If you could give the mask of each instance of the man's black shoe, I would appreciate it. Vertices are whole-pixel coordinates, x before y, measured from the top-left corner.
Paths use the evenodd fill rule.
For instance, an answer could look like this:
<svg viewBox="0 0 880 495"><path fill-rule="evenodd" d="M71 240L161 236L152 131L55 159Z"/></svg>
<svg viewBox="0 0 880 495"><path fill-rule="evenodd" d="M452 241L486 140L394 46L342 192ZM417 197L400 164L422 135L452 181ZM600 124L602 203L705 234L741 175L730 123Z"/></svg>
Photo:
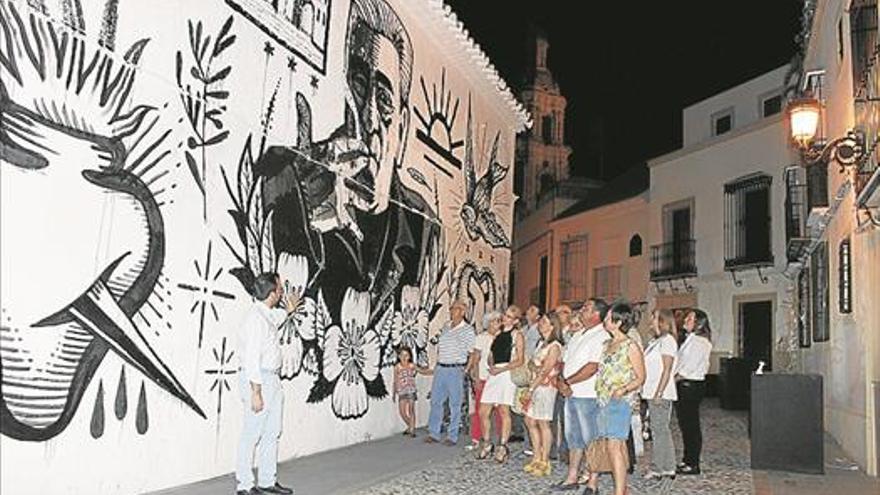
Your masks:
<svg viewBox="0 0 880 495"><path fill-rule="evenodd" d="M509 442L515 443L524 441L524 437L520 435L511 435L509 438Z"/></svg>
<svg viewBox="0 0 880 495"><path fill-rule="evenodd" d="M676 473L680 475L698 475L702 473L699 467L687 465L677 467Z"/></svg>
<svg viewBox="0 0 880 495"><path fill-rule="evenodd" d="M276 482L275 486L269 487L257 487L257 494L267 494L288 495L293 495L293 490L289 488L283 486L279 483Z"/></svg>

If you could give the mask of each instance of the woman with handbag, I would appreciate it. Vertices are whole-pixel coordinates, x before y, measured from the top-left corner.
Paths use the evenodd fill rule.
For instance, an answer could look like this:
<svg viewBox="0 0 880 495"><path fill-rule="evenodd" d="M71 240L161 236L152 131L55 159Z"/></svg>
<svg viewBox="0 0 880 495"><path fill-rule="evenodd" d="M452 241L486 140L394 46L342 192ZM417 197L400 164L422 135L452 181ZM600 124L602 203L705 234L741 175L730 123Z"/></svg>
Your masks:
<svg viewBox="0 0 880 495"><path fill-rule="evenodd" d="M534 452L533 460L524 467L524 471L539 477L549 475L551 471L549 456L553 436L550 425L553 415L557 392L555 385L555 379L559 372L559 365L562 352L562 324L558 316L551 314L541 318L538 323L538 330L543 341L529 364L534 371L534 376L528 389L525 411L525 418Z"/></svg>
<svg viewBox="0 0 880 495"><path fill-rule="evenodd" d="M519 367L524 364L524 337L519 329L521 310L513 304L504 313L502 330L493 340L489 353L489 376L483 389L479 407L483 440L477 454L477 459L485 459L494 451L491 439L491 417L494 410L501 416L501 431L499 437L500 442L495 452L495 460L500 463L506 462L510 453L508 445L511 429L510 407L515 403L516 385L511 377L511 370Z"/></svg>
<svg viewBox="0 0 880 495"><path fill-rule="evenodd" d="M604 321L604 328L611 338L606 342L599 366L596 389L599 406L598 419L598 444L589 446L591 451L604 442L605 452L609 460L615 487L615 495L625 495L627 488L628 456L626 442L630 432L631 422L632 400L645 381L645 372L644 359L641 348L636 342L627 336L627 332L634 326L635 320L634 312L630 305L625 303L616 303L609 310ZM597 479L593 478L590 488L595 492ZM601 471L590 465L591 472Z"/></svg>

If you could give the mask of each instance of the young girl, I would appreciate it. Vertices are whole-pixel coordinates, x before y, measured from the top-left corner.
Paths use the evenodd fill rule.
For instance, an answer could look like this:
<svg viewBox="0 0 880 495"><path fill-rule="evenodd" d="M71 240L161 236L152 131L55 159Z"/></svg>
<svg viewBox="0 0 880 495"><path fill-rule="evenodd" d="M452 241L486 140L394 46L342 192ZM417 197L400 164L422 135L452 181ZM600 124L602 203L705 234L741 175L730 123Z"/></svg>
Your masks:
<svg viewBox="0 0 880 495"><path fill-rule="evenodd" d="M410 349L406 347L401 347L398 351L398 363L394 369L394 385L393 394L394 400L398 401L399 413L401 417L407 426L404 434L415 438L415 402L417 398L417 391L415 379L418 370L416 366L412 361L412 354Z"/></svg>

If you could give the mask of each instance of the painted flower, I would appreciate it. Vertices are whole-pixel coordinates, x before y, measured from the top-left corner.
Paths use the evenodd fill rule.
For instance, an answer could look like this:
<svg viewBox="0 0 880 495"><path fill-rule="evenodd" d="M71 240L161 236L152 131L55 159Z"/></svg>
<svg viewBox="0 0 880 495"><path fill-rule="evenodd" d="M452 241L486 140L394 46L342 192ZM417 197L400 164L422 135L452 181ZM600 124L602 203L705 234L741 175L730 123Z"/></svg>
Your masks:
<svg viewBox="0 0 880 495"><path fill-rule="evenodd" d="M424 366L427 360L426 347L429 325L429 314L420 304L420 291L418 287L410 286L404 286L401 291L400 310L394 315L393 332L392 336L395 347L407 347L411 350L415 363Z"/></svg>
<svg viewBox="0 0 880 495"><path fill-rule="evenodd" d="M281 350L281 377L289 379L294 378L302 371L305 351L304 341L310 341L315 339L318 331L324 329L329 319L327 310L319 293L318 300L308 297L303 297L297 309L286 321L279 331L279 342ZM288 253L282 253L278 258L278 273L286 294L296 293L303 294L308 282L308 263L305 257L292 255ZM307 367L314 373L315 367Z"/></svg>
<svg viewBox="0 0 880 495"><path fill-rule="evenodd" d="M376 333L367 328L370 311L370 293L355 291L349 288L344 295L341 307L340 325L334 325L328 329L324 341L323 364L323 376L329 382L336 382L332 395L332 408L337 417L344 419L352 419L362 417L368 411L368 399L366 383L375 380L379 373L380 347Z"/></svg>

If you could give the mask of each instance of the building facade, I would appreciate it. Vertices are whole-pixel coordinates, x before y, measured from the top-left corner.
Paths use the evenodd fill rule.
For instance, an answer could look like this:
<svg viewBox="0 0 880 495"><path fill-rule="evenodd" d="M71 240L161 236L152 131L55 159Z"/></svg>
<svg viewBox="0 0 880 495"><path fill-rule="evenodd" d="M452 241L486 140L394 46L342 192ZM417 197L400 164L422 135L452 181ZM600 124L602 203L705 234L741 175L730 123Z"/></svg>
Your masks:
<svg viewBox="0 0 880 495"><path fill-rule="evenodd" d="M786 300L784 212L784 172L794 162L793 153L785 143L786 129L782 111L784 79L789 67L784 66L683 109L683 148L649 161L651 185L648 213L648 242L650 246L650 294L655 307L674 309L699 307L708 313L712 330L713 351L710 372L717 373L720 357L735 356L765 362L770 370L786 365L774 350L784 322Z"/></svg>
<svg viewBox="0 0 880 495"><path fill-rule="evenodd" d="M873 0L825 0L805 2L802 55L794 95L816 97L821 107L817 147L855 131L865 150L852 164L841 164L839 159L821 159L808 168L804 159L787 179L788 271L791 278L790 289L796 303L785 323L796 370L824 376L825 427L861 467L874 476L880 472L878 453L880 438L880 306L876 303L880 287L880 177L877 148L880 125L880 82L877 2Z"/></svg>

